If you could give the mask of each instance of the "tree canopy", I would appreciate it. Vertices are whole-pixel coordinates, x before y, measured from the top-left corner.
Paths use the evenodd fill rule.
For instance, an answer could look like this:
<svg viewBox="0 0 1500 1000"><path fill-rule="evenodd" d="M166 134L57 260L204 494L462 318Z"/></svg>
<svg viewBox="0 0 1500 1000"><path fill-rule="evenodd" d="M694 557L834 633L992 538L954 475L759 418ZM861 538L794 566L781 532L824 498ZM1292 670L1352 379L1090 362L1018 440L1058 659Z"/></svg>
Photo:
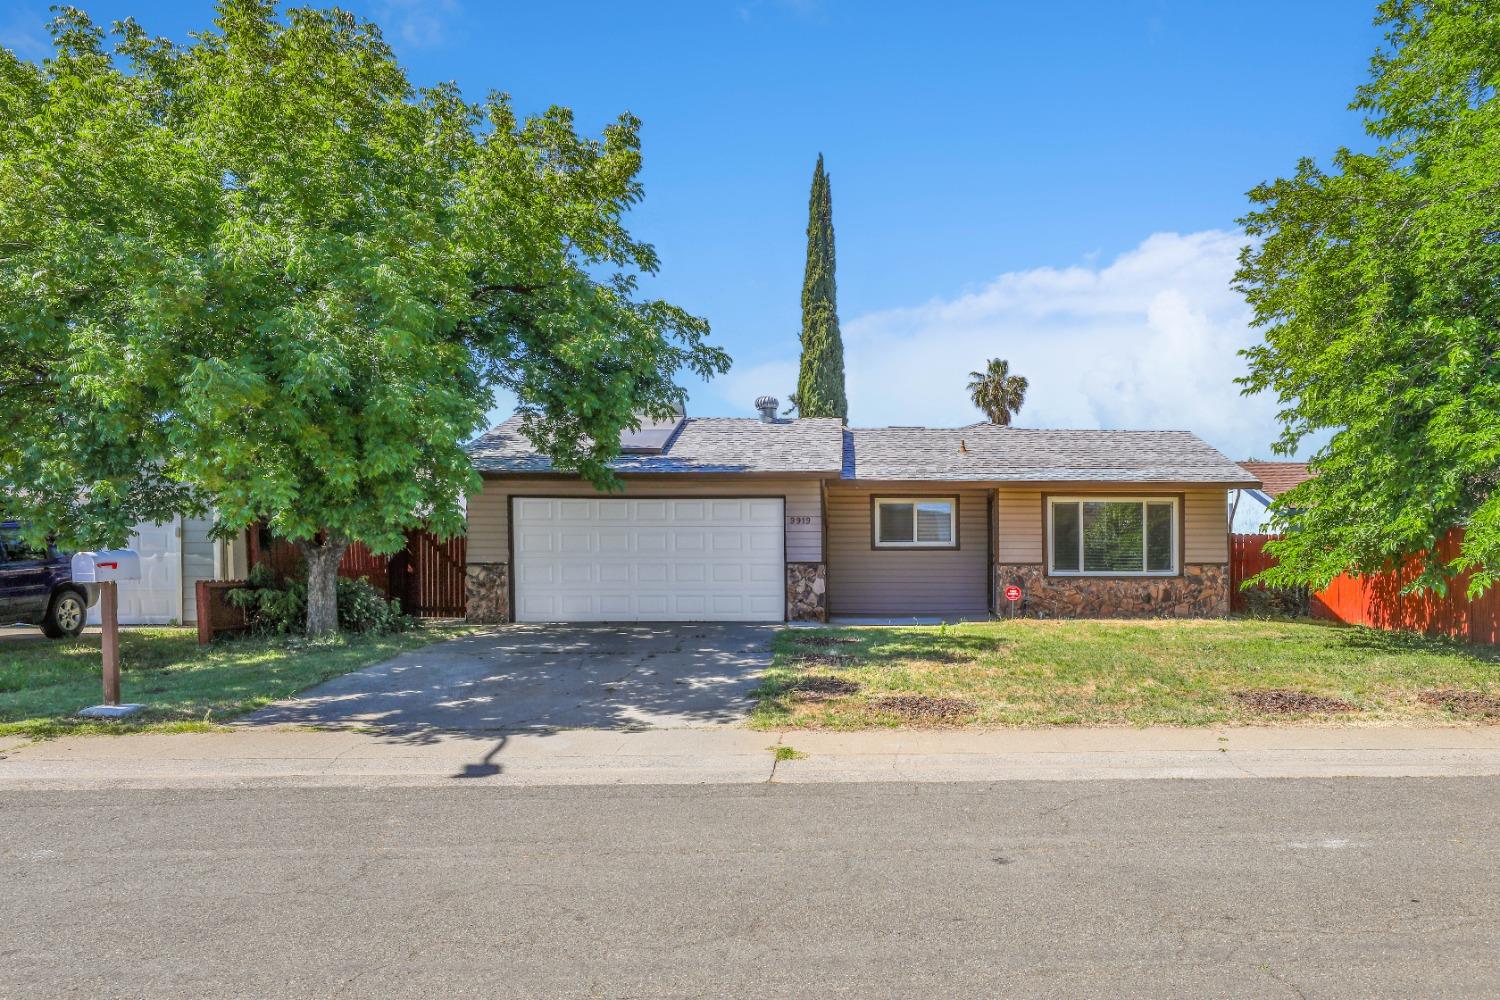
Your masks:
<svg viewBox="0 0 1500 1000"><path fill-rule="evenodd" d="M847 417L843 347L837 311L835 239L832 218L830 181L819 154L810 192L805 272L801 303L802 312L801 355L798 385L793 400L801 417Z"/></svg>
<svg viewBox="0 0 1500 1000"><path fill-rule="evenodd" d="M226 532L265 519L278 534L308 546L363 541L378 553L400 548L405 530L423 521L444 535L463 530L463 497L479 485L461 446L481 428L497 387L515 392L531 438L562 466L607 487L620 429L642 412L665 416L685 398L674 378L685 368L707 378L728 368L728 356L707 343L707 323L668 303L637 298L636 275L657 270L657 254L626 231L623 215L641 197L639 121L624 114L597 139L579 135L566 108L520 119L501 93L470 104L452 84L414 90L376 27L339 10L278 9L273 0L221 0L212 28L184 46L151 36L130 20L106 34L79 11L64 7L52 27L56 54L38 65L0 51L0 421L0 505L77 545L122 544L133 522L213 507Z"/></svg>
<svg viewBox="0 0 1500 1000"><path fill-rule="evenodd" d="M1002 426L1009 426L1013 415L1018 413L1023 404L1029 382L1024 376L1010 374L1008 361L1001 359L990 359L984 371L970 371L968 389L972 403L985 414L990 423Z"/></svg>
<svg viewBox="0 0 1500 1000"><path fill-rule="evenodd" d="M1444 589L1455 574L1471 569L1470 593L1482 592L1500 572L1500 248L1500 10L1485 0L1387 0L1378 11L1388 42L1372 59L1370 75L1351 106L1364 112L1374 151L1339 150L1327 170L1304 158L1293 175L1252 190L1253 209L1242 222L1254 242L1243 251L1237 281L1265 332L1265 342L1249 351L1245 391L1273 390L1280 400L1283 429L1277 450L1291 455L1311 433L1332 433L1310 463L1316 475L1275 502L1272 515L1288 537L1268 547L1281 561L1265 582L1322 585L1341 572L1374 572L1405 556L1427 552L1418 587ZM1435 542L1460 525L1467 529L1458 559L1446 563L1435 554Z"/></svg>

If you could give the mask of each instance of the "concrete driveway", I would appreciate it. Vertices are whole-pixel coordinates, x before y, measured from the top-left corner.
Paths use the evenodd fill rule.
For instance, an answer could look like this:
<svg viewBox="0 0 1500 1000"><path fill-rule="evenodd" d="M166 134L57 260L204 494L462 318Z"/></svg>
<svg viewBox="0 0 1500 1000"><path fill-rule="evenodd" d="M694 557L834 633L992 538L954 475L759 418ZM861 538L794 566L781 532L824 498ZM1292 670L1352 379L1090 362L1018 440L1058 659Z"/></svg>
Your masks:
<svg viewBox="0 0 1500 1000"><path fill-rule="evenodd" d="M586 626L510 625L487 633L440 642L336 679L245 718L244 725L297 724L329 727L367 725L403 732L511 732L585 728L633 729L687 727L735 723L746 717L761 673L770 661L770 644L776 626L736 624L643 624Z"/></svg>

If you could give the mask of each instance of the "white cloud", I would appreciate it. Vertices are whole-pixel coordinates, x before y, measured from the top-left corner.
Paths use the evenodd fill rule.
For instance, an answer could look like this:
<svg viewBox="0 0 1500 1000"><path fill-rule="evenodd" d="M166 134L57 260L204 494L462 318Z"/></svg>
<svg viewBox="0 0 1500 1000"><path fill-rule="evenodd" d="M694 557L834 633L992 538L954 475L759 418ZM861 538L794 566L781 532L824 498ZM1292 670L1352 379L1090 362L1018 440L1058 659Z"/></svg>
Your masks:
<svg viewBox="0 0 1500 1000"><path fill-rule="evenodd" d="M439 45L444 41L450 18L459 10L457 0L379 0L375 8L375 19L390 40L398 40L416 48L425 48Z"/></svg>
<svg viewBox="0 0 1500 1000"><path fill-rule="evenodd" d="M851 424L858 426L893 424L963 425L983 418L967 399L967 375L993 357L1009 359L1012 371L1030 379L1027 400L1016 421L1019 426L1192 430L1232 457L1267 456L1277 433L1274 399L1242 396L1232 380L1246 371L1238 350L1260 340L1243 299L1229 287L1243 235L1211 230L1194 234L1158 233L1108 263L1007 272L971 294L856 317L843 324ZM797 364L793 358L729 374L721 385L732 399L794 384Z"/></svg>

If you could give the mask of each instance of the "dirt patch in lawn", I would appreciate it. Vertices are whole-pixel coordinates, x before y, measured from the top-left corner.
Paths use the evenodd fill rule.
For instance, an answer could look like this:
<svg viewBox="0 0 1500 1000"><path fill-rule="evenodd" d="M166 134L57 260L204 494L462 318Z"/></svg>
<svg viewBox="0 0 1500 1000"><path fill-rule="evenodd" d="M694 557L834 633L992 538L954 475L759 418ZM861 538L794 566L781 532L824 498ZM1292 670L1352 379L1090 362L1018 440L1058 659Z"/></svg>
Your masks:
<svg viewBox="0 0 1500 1000"><path fill-rule="evenodd" d="M797 646L812 647L847 646L858 645L859 640L851 637L794 635L787 638L786 641Z"/></svg>
<svg viewBox="0 0 1500 1000"><path fill-rule="evenodd" d="M1456 689L1439 689L1420 692L1417 699L1424 704L1446 709L1456 714L1492 718L1500 718L1500 696L1488 695L1481 692Z"/></svg>
<svg viewBox="0 0 1500 1000"><path fill-rule="evenodd" d="M1344 713L1361 711L1358 707L1339 699L1291 690L1267 689L1233 692L1233 696L1245 707L1270 714Z"/></svg>
<svg viewBox="0 0 1500 1000"><path fill-rule="evenodd" d="M852 680L829 675L807 675L796 679L789 688L809 700L821 700L829 697L842 696L857 693L861 688L860 684Z"/></svg>
<svg viewBox="0 0 1500 1000"><path fill-rule="evenodd" d="M894 715L910 724L953 724L974 713L977 707L973 701L963 698L915 694L905 694L876 697L870 700L869 706L878 712Z"/></svg>
<svg viewBox="0 0 1500 1000"><path fill-rule="evenodd" d="M845 654L823 653L807 653L795 657L791 662L792 666L801 668L818 666L840 668L853 666L857 661L856 657Z"/></svg>

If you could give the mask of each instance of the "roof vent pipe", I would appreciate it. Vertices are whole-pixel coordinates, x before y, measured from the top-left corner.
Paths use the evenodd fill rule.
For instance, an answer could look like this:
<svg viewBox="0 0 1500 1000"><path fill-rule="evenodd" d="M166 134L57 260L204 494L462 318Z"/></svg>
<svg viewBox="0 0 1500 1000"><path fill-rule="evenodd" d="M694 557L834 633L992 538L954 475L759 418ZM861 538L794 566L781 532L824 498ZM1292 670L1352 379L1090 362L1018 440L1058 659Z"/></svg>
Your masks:
<svg viewBox="0 0 1500 1000"><path fill-rule="evenodd" d="M775 423L780 400L772 396L759 396L755 402L755 407L759 412L761 423Z"/></svg>

